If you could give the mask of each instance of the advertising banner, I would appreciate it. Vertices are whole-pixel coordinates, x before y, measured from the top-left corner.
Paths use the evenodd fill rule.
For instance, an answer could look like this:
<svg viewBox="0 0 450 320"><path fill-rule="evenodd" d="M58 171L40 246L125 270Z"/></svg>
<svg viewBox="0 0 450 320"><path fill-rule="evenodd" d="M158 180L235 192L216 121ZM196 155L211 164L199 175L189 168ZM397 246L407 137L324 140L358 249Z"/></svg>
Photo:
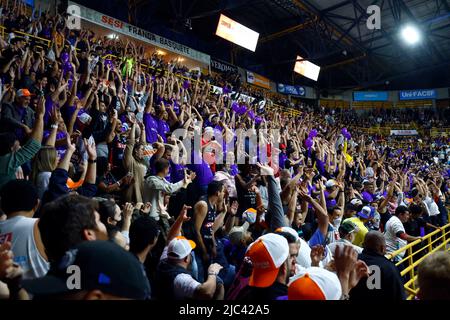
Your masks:
<svg viewBox="0 0 450 320"><path fill-rule="evenodd" d="M221 72L231 72L237 74L239 71L237 67L233 65L218 59L212 58L211 59L211 69L212 71Z"/></svg>
<svg viewBox="0 0 450 320"><path fill-rule="evenodd" d="M271 90L270 89L270 81L269 79L255 73L248 71L247 72L247 83L267 89Z"/></svg>
<svg viewBox="0 0 450 320"><path fill-rule="evenodd" d="M437 94L435 89L428 89L424 90L416 90L400 91L399 94L399 99L402 100L412 100L431 99L435 99L437 98Z"/></svg>
<svg viewBox="0 0 450 320"><path fill-rule="evenodd" d="M413 136L418 135L418 134L417 130L390 130L390 135L393 136Z"/></svg>
<svg viewBox="0 0 450 320"><path fill-rule="evenodd" d="M306 91L304 87L302 86L295 86L280 84L280 82L277 86L277 89L279 93L296 96L300 96L302 97L306 95Z"/></svg>
<svg viewBox="0 0 450 320"><path fill-rule="evenodd" d="M388 101L388 92L367 91L360 91L358 92L353 92L353 100L356 101Z"/></svg>
<svg viewBox="0 0 450 320"><path fill-rule="evenodd" d="M127 23L106 15L82 6L76 3L69 1L69 6L72 5L80 7L80 17L85 20L109 29L137 39L153 45L187 57L192 59L210 65L210 56L186 46L160 36Z"/></svg>

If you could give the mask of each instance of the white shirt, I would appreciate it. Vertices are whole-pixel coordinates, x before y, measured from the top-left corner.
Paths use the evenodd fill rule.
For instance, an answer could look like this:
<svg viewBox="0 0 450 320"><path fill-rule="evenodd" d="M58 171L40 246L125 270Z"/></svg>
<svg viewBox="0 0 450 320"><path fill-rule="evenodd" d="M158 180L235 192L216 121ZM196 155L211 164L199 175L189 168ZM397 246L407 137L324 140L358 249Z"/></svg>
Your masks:
<svg viewBox="0 0 450 320"><path fill-rule="evenodd" d="M12 243L12 251L14 255L14 261L22 267L23 271L23 279L33 279L45 276L49 269L49 264L40 254L36 246L34 235L34 230L37 219L21 216L17 216L0 222L0 243L8 241Z"/></svg>
<svg viewBox="0 0 450 320"><path fill-rule="evenodd" d="M178 299L182 300L188 298L193 298L196 290L201 284L192 277L191 275L187 274L178 274L174 280L174 290L175 298Z"/></svg>
<svg viewBox="0 0 450 320"><path fill-rule="evenodd" d="M45 192L48 188L49 183L51 175L51 172L40 172L37 177L36 181L36 185L39 197L41 200Z"/></svg>
<svg viewBox="0 0 450 320"><path fill-rule="evenodd" d="M180 274L175 277L174 282L174 291L175 299L182 300L189 298L193 298L196 289L202 284L196 280L189 274ZM168 250L168 245L164 249L162 254L160 258L160 261L167 259L168 255L167 256Z"/></svg>
<svg viewBox="0 0 450 320"><path fill-rule="evenodd" d="M336 242L329 244L328 246L334 258L336 248L338 245L341 249L341 253L344 246L350 246L357 251L358 254L362 253L363 249L360 247L351 243L351 242L345 239L341 239Z"/></svg>
<svg viewBox="0 0 450 320"><path fill-rule="evenodd" d="M407 241L397 237L397 233L400 232L406 233L403 224L397 216L392 216L386 224L385 233L386 245L387 253L391 253L407 245ZM405 253L404 252L397 257L403 257Z"/></svg>
<svg viewBox="0 0 450 320"><path fill-rule="evenodd" d="M439 208L438 206L432 198L428 197L426 197L423 201L424 204L429 215L430 216L435 216L440 214Z"/></svg>

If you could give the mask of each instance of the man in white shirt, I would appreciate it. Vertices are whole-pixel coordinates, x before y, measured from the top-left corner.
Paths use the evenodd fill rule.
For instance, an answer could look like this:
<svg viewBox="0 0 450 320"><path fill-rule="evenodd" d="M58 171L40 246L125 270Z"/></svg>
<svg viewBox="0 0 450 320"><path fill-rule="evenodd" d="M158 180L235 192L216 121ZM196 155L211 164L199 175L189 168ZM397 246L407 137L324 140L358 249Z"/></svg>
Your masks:
<svg viewBox="0 0 450 320"><path fill-rule="evenodd" d="M170 241L169 245L165 248L162 255L157 269L156 286L158 299L165 300L181 300L190 299L199 300L197 299L210 300L214 299L223 300L224 289L217 275L223 267L216 263L211 264L208 269L208 276L206 280L203 284L199 282L194 278L189 270L193 260L191 253L196 245L193 241L187 239L181 236L178 236Z"/></svg>
<svg viewBox="0 0 450 320"><path fill-rule="evenodd" d="M362 252L362 248L352 243L354 241L355 235L358 231L358 228L353 222L349 221L345 221L340 225L339 230L340 238L339 240L328 245L333 257L337 246L341 246L341 250L346 245L350 246L357 251L358 255Z"/></svg>
<svg viewBox="0 0 450 320"><path fill-rule="evenodd" d="M385 227L386 249L387 253L389 254L398 250L405 246L408 242L412 242L421 238L408 235L405 230L403 224L409 220L409 211L407 207L403 206L398 206L395 212L395 215L390 218L387 222ZM394 258L395 261L399 261L404 256L405 252L403 252Z"/></svg>
<svg viewBox="0 0 450 320"><path fill-rule="evenodd" d="M32 217L39 206L39 201L36 188L28 181L22 180L12 180L3 186L1 193L2 202L1 207L8 218L4 221L0 221L0 244L7 242L13 243L11 249L15 256L14 261L23 268L23 279L33 279L42 277L49 271L49 265L44 246L41 239L41 235L38 226L39 220Z"/></svg>

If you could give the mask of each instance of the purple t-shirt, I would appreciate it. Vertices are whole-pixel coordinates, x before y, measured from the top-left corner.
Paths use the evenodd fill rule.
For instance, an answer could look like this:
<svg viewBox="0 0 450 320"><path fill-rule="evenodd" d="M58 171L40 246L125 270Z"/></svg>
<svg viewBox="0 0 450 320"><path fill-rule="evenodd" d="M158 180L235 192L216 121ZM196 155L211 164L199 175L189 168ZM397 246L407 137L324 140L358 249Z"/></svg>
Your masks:
<svg viewBox="0 0 450 320"><path fill-rule="evenodd" d="M363 191L361 195L362 195L364 201L370 202L369 203L373 201L374 197L375 196L370 193L366 191Z"/></svg>
<svg viewBox="0 0 450 320"><path fill-rule="evenodd" d="M280 168L285 168L285 163L288 158L286 154L286 153L281 152L279 155L279 164Z"/></svg>
<svg viewBox="0 0 450 320"><path fill-rule="evenodd" d="M335 199L328 199L328 197L330 194L330 192L326 191L324 191L324 195L326 199L326 203L327 207L328 208L336 206L337 203Z"/></svg>
<svg viewBox="0 0 450 320"><path fill-rule="evenodd" d="M167 143L167 140L166 133L170 132L170 128L166 121L165 121L161 119L157 119L158 127L158 129L157 129L160 136L161 136L165 143Z"/></svg>
<svg viewBox="0 0 450 320"><path fill-rule="evenodd" d="M170 177L171 181L171 183L176 183L184 179L184 169L185 167L183 165L174 163L171 159L170 161L171 171Z"/></svg>
<svg viewBox="0 0 450 320"><path fill-rule="evenodd" d="M193 164L188 164L188 168L196 173L196 177L194 181L197 185L202 186L208 185L209 183L213 181L214 176L208 163L206 163L204 159L199 159L200 155L198 153L194 152L193 153ZM201 164L196 164L196 163L200 163Z"/></svg>
<svg viewBox="0 0 450 320"><path fill-rule="evenodd" d="M59 159L63 159L64 158L67 147L65 145L63 146L59 146L55 147L56 149L57 155ZM56 141L66 138L66 134L67 133L58 131L56 137ZM47 131L44 131L43 139L45 142L48 138L50 134L50 131L46 130Z"/></svg>
<svg viewBox="0 0 450 320"><path fill-rule="evenodd" d="M148 143L153 143L157 141L158 139L157 135L158 133L158 125L157 121L153 118L151 114L147 113L144 113L143 117L143 121L145 126L146 134L146 139Z"/></svg>

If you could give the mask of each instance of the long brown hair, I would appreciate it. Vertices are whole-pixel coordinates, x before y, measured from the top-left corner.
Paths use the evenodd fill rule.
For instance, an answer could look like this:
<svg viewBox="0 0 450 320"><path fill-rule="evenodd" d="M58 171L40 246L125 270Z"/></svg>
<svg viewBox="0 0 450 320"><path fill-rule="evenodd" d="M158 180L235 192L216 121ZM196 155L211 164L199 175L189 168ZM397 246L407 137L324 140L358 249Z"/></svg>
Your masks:
<svg viewBox="0 0 450 320"><path fill-rule="evenodd" d="M57 157L57 153L55 147L42 147L38 152L33 161L32 168L32 180L36 185L38 174L41 172L51 172L55 170L57 165L56 161Z"/></svg>

